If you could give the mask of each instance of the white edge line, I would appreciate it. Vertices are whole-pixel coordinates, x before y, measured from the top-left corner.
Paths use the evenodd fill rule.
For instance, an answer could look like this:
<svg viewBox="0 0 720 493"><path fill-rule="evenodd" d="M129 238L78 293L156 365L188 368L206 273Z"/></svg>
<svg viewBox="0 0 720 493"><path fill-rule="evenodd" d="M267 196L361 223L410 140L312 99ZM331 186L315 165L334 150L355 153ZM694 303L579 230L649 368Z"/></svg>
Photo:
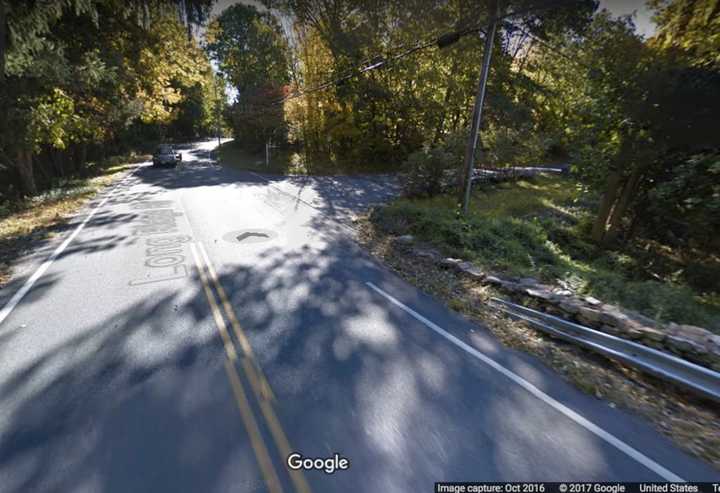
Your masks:
<svg viewBox="0 0 720 493"><path fill-rule="evenodd" d="M457 338L381 289L371 282L366 282L366 285L443 337L499 372L523 388L536 397L589 431L657 474L667 481L678 482L686 481L634 448L545 393L528 381L495 361L468 344Z"/></svg>
<svg viewBox="0 0 720 493"><path fill-rule="evenodd" d="M105 197L85 218L77 227L53 252L23 285L10 299L0 311L0 325L7 318L33 286L57 258L69 245L101 207L111 198L114 192L139 168L135 167L112 188Z"/></svg>

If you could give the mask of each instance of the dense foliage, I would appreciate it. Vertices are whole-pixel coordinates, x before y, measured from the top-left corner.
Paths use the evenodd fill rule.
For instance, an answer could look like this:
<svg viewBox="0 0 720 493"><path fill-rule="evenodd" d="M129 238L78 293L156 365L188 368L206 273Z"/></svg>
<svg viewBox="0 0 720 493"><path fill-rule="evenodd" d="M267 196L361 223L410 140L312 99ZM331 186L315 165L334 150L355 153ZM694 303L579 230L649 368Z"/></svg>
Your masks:
<svg viewBox="0 0 720 493"><path fill-rule="evenodd" d="M302 142L308 153L328 157L334 161L399 162L423 146L438 145L452 134L465 134L478 81L483 41L476 31L469 31L454 43L440 48L434 47L406 56L397 57L417 44L434 39L445 33L462 31L473 26L485 26L487 17L487 2L366 1L357 9L358 2L335 0L328 8L324 2L309 0L279 2L276 6L296 19L293 29L296 63L294 78L306 87L315 87L329 80L340 78L354 69L388 59L381 69L358 73L325 90L309 94L285 106L292 137ZM498 141L493 158L498 161L510 156L502 156L503 149L515 157L532 159L525 150L532 140L534 103L527 97L530 80L516 73L513 64L518 55L516 30L504 24L500 30L489 90L486 121L488 143ZM575 33L586 22L595 5L592 1L575 2L572 9L539 9L540 2L503 2L505 10L526 12L513 18L514 23L539 34L560 29Z"/></svg>
<svg viewBox="0 0 720 493"><path fill-rule="evenodd" d="M717 180L703 168L686 169L699 161L691 156L717 149L715 122L720 111L720 72L718 66L719 11L714 0L650 0L656 16L658 35L647 41L637 33L631 17L615 18L592 1L575 2L565 8L528 0L500 2L501 20L497 34L481 133L482 151L477 164L497 166L567 161L592 193L601 197L590 234L597 245L610 246L626 241L639 231L666 241L668 236L655 220L661 208L668 214L686 214L691 209L663 206L674 178L673 170ZM407 191L416 194L438 193L440 189L427 179L431 170L460 167L479 73L483 41L481 32L469 28L487 25L490 2L403 0L380 2L372 0L266 0L267 12L241 7L217 24L216 38L239 39L236 33L247 33L246 54L225 40L212 50L241 94L233 119L236 132L257 148L275 132L301 147L308 162L361 163L368 169L377 169L376 163L408 172ZM700 181L688 179L672 198L680 203L711 202L710 188L695 188ZM693 224L685 236L706 246L719 232L711 221L698 231L695 220L677 216L675 222ZM462 33L453 42L429 47L443 33ZM302 96L288 99L280 109L277 95L293 94L302 89ZM431 157L440 154L447 160L444 166ZM414 53L412 48L429 40L428 46ZM263 63L252 63L251 54L263 57ZM263 32L265 50L258 49L260 36ZM283 92L277 86L289 81Z"/></svg>
<svg viewBox="0 0 720 493"><path fill-rule="evenodd" d="M213 58L222 77L238 94L225 116L239 144L256 153L269 141L284 142L302 153L306 170L321 162L323 169L387 169L407 172L407 192L418 195L439 194L438 180L461 165L482 59L483 33L494 2L407 0L266 0L258 7L234 4L208 24L202 51L191 29L207 15L211 0L120 1L116 0L60 0L53 2L2 1L0 36L3 120L0 124L0 165L14 191L31 194L57 177L82 171L86 161L161 138L190 138L214 133L225 92L209 66ZM499 3L500 21L496 35L476 165L497 166L551 162L569 163L589 195L599 198L589 235L594 243L608 248L623 244L639 234L678 246L714 250L719 233L715 212L718 176L714 164L718 151L715 123L720 110L720 14L716 0L650 0L657 24L657 35L647 40L637 34L631 18L615 18L592 0L584 0L548 7L546 0L506 0Z"/></svg>
<svg viewBox="0 0 720 493"><path fill-rule="evenodd" d="M452 176L452 172L456 167L452 166L453 161L452 156L440 148L424 148L411 154L406 161L406 170L407 175L404 181L404 195L411 197L417 197L438 195L443 189L448 180L448 175Z"/></svg>
<svg viewBox="0 0 720 493"><path fill-rule="evenodd" d="M470 260L485 270L557 283L580 293L593 296L610 303L616 303L657 319L699 325L720 331L720 303L696 295L702 292L710 292L716 287L718 271L706 264L692 264L683 272L672 254L665 256L651 254L639 245L622 252L600 250L587 242L582 233L591 204L578 205L585 191L573 178L554 176L499 184L479 195L472 205L467 217L458 218L452 196L438 196L431 198L402 199L372 212L370 220L377 228L394 235L412 234L420 241L436 246L446 255Z"/></svg>
<svg viewBox="0 0 720 493"><path fill-rule="evenodd" d="M283 87L289 81L288 62L288 47L278 22L269 14L260 12L252 6L237 4L225 9L220 16L210 24L207 34L207 50L218 62L220 71L238 92L238 98L229 113L235 139L249 149L258 150L272 137L279 138L284 137L284 124L280 106L275 103L284 97Z"/></svg>
<svg viewBox="0 0 720 493"><path fill-rule="evenodd" d="M66 0L51 2L2 1L4 17L1 23L8 33L3 39L3 65L0 98L3 114L0 124L0 158L3 185L0 192L10 195L33 194L66 176L82 174L88 162L167 138L190 138L214 133L216 106L221 96L207 57L193 36L191 23L202 21L210 6L208 0L148 2L144 1L122 2L115 0Z"/></svg>
<svg viewBox="0 0 720 493"><path fill-rule="evenodd" d="M720 110L720 73L707 64L698 65L688 53L672 49L657 48L658 43L646 43L636 34L630 19L613 19L605 12L596 16L581 40L565 38L555 40L572 59L572 63L549 52L540 53L534 76L563 97L556 103L549 97L550 104L557 104L554 117L562 124L564 145L573 159L576 171L591 187L602 195L592 234L595 243L608 245L631 233L633 223L646 226L659 211L647 201L656 195L653 191L662 181L672 177L672 168L685 160L684 156L717 146L715 122ZM689 188L685 190L689 197L696 193Z"/></svg>
<svg viewBox="0 0 720 493"><path fill-rule="evenodd" d="M483 27L487 26L493 1L361 0L265 0L266 12L244 7L227 11L216 24L211 52L240 93L231 115L238 141L251 151L259 149L266 140L286 136L292 150L299 150L306 171L320 170L388 170L402 172L405 194L410 198L376 213L379 223L403 222L393 233L409 232L442 245L460 256L479 259L500 269L558 279L581 278L586 292L630 305L654 316L704 323L708 321L694 295L718 293L720 223L717 119L720 114L720 9L716 0L649 0L658 27L655 36L647 40L638 34L631 17L616 18L591 0L566 3L566 8L531 0L500 2L500 20L495 40L476 165L500 167L549 163L568 165L580 191L573 204L557 204L534 219L532 211L498 217L460 217L455 195L445 193L456 181L463 158L482 59ZM569 210L583 210L570 225L562 223ZM490 200L478 189L473 201Z"/></svg>

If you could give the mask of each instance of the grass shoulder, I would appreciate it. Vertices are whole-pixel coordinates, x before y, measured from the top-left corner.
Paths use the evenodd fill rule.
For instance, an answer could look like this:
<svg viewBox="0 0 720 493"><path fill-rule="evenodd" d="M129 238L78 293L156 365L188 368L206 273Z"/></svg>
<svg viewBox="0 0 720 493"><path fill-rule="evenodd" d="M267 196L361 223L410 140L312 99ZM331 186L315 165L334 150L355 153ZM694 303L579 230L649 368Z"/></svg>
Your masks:
<svg viewBox="0 0 720 493"><path fill-rule="evenodd" d="M251 152L241 146L234 140L223 143L217 150L218 161L220 165L239 170L278 175L345 175L394 172L393 163L374 163L364 162L358 165L356 161L346 163L332 156L309 156L304 152L288 148L274 148L270 150L268 160L264 152Z"/></svg>
<svg viewBox="0 0 720 493"><path fill-rule="evenodd" d="M680 256L648 241L636 240L621 250L600 250L587 240L596 203L580 183L568 177L544 176L484 187L474 192L469 215L465 218L460 217L454 197L445 195L424 199L400 199L373 212L371 219L374 225L391 234L410 234L441 249L445 254L473 261L486 269L523 277L533 277L567 286L578 293L594 296L604 301L632 309L659 320L700 325L720 332L720 299L715 292L701 290L677 278L677 272L686 268L686 256Z"/></svg>
<svg viewBox="0 0 720 493"><path fill-rule="evenodd" d="M88 167L88 177L72 178L59 181L54 187L36 196L15 200L0 201L0 276L0 287L9 281L12 263L34 245L55 235L66 221L68 216L74 213L101 190L112 182L136 163L147 159L147 156L130 155L112 158L102 163L94 164Z"/></svg>

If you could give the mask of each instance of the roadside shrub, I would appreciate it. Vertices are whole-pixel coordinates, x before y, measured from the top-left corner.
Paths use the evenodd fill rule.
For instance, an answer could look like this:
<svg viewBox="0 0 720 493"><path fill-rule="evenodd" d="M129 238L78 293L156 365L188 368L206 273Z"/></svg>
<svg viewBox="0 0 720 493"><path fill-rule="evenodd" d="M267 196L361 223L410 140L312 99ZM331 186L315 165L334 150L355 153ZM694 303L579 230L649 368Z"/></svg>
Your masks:
<svg viewBox="0 0 720 493"><path fill-rule="evenodd" d="M469 129L463 129L448 133L443 139L442 148L449 156L450 154L452 160L459 166L464 160L469 133Z"/></svg>
<svg viewBox="0 0 720 493"><path fill-rule="evenodd" d="M643 218L647 228L652 229L656 236L663 238L671 230L676 237L694 241L700 246L706 249L713 249L720 246L718 239L720 235L720 150L711 151L669 160L663 175L656 179L648 194L647 211Z"/></svg>
<svg viewBox="0 0 720 493"><path fill-rule="evenodd" d="M439 148L434 148L430 149L422 149L411 154L406 161L404 165L406 174L404 178L403 189L404 196L412 197L429 197L437 195L442 192L445 184L446 176L446 171L455 164L452 156L444 150Z"/></svg>
<svg viewBox="0 0 720 493"><path fill-rule="evenodd" d="M527 123L519 123L508 126L490 124L483 137L483 142L487 149L483 159L486 165L499 166L506 166L536 164L544 158L555 141L551 138Z"/></svg>
<svg viewBox="0 0 720 493"><path fill-rule="evenodd" d="M383 231L390 234L402 235L408 233L410 228L410 224L418 220L420 215L418 209L412 207L412 205L403 203L392 207L377 207L373 208L368 219Z"/></svg>
<svg viewBox="0 0 720 493"><path fill-rule="evenodd" d="M490 123L482 135L482 147L476 154L475 167L489 166L496 167L536 164L551 154L553 149L559 147L557 140L529 124L517 123L507 126ZM442 146L446 153L450 153L459 165L464 159L468 139L469 129L464 129L446 134Z"/></svg>
<svg viewBox="0 0 720 493"><path fill-rule="evenodd" d="M720 292L720 263L708 260L704 262L700 261L690 262L686 268L684 274L684 278L688 284L695 287L702 292Z"/></svg>
<svg viewBox="0 0 720 493"><path fill-rule="evenodd" d="M536 222L543 230L547 232L548 238L554 243L562 246L562 250L568 255L574 258L586 259L598 256L598 250L597 246L584 240L584 237L578 234L578 226L571 226L560 224L552 218L541 218Z"/></svg>
<svg viewBox="0 0 720 493"><path fill-rule="evenodd" d="M408 201L400 201L391 206L375 209L370 216L371 221L385 231L392 234L404 234L411 233L444 249L448 255L483 261L482 263L507 272L518 273L542 267L549 276L564 271L563 262L553 250L546 233L539 225L514 218L491 218L477 217L467 220L455 217L452 210L438 207L434 209Z"/></svg>
<svg viewBox="0 0 720 493"><path fill-rule="evenodd" d="M701 305L697 301L695 295L691 289L685 286L672 285L654 281L629 281L618 275L602 271L591 274L586 290L590 293L606 302L619 304L625 306L657 320L693 324L716 330L720 327L718 320Z"/></svg>
<svg viewBox="0 0 720 493"><path fill-rule="evenodd" d="M12 204L10 201L2 200L0 198L0 218L2 218L8 216L13 210Z"/></svg>
<svg viewBox="0 0 720 493"><path fill-rule="evenodd" d="M468 217L459 216L454 197L447 195L421 199L400 199L373 212L370 219L381 229L395 235L408 234L437 247L446 255L472 261L484 269L520 277L533 277L549 283L563 285L582 294L595 296L605 302L619 305L658 320L699 325L720 332L720 304L716 295L719 264L714 259L701 256L679 267L672 261L665 267L661 266L651 251L647 259L639 254L646 249L604 250L587 241L588 214L575 213L572 220L565 220L566 208L553 206L559 202L547 190L516 183L509 192L504 186L495 186L495 193L475 193L474 208ZM521 192L536 193L544 190L545 194L529 205L515 197ZM527 204L516 210L513 204ZM648 265L652 267L653 278L649 276Z"/></svg>

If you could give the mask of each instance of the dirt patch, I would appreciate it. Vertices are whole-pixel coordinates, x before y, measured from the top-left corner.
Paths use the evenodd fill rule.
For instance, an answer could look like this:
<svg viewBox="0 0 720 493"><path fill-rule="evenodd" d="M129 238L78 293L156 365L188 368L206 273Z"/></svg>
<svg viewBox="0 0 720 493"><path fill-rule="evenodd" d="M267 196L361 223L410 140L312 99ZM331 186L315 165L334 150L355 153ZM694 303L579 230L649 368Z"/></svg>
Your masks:
<svg viewBox="0 0 720 493"><path fill-rule="evenodd" d="M357 223L361 244L403 278L417 287L441 300L454 310L461 313L475 322L486 327L505 345L534 355L582 391L608 402L610 406L624 409L643 416L684 450L720 468L720 411L714 403L696 397L673 385L637 371L618 362L593 353L560 340L554 339L520 322L511 320L486 304L487 298L499 294L475 281L458 276L455 272L438 266L435 262L410 254L409 248L395 242L362 217Z"/></svg>

